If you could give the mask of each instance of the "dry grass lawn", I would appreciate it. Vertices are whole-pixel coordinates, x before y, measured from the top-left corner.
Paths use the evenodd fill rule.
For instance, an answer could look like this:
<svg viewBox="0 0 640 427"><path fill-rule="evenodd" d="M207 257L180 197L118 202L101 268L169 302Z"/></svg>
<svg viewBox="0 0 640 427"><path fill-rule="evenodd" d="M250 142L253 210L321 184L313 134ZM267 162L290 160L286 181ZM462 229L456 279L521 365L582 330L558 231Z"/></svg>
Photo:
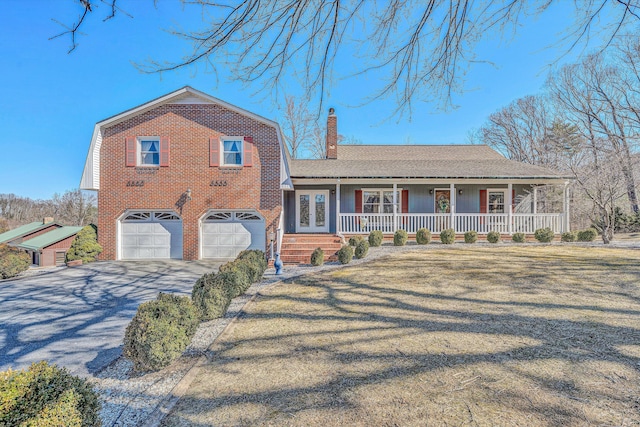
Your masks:
<svg viewBox="0 0 640 427"><path fill-rule="evenodd" d="M214 344L212 361L202 368L192 386L163 424L167 426L245 425L350 426L418 426L471 425L531 426L640 425L640 250L562 246L458 246L410 251L356 266L315 274L267 289L248 309L246 314Z"/></svg>

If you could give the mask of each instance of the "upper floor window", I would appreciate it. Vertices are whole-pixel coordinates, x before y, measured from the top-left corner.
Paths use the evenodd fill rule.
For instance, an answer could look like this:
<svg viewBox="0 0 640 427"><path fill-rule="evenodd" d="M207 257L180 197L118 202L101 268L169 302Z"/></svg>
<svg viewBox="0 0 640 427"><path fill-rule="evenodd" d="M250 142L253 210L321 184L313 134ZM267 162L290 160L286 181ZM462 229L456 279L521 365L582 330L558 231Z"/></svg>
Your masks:
<svg viewBox="0 0 640 427"><path fill-rule="evenodd" d="M243 141L240 139L222 139L223 147L223 165L232 166L242 166Z"/></svg>
<svg viewBox="0 0 640 427"><path fill-rule="evenodd" d="M139 145L140 155L138 165L143 166L160 166L160 143L159 138L149 139L145 138L143 139L139 139Z"/></svg>

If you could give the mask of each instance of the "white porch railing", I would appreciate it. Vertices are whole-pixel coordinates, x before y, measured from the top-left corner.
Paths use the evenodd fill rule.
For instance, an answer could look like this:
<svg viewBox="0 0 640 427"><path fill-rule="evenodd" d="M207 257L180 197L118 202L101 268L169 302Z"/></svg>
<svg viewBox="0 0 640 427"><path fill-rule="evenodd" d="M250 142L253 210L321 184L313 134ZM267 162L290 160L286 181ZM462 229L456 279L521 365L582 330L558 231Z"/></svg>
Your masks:
<svg viewBox="0 0 640 427"><path fill-rule="evenodd" d="M456 213L453 217L453 226L451 225L452 215L448 213L405 213L397 214L394 225L394 214L376 214L342 213L338 215L341 233L350 234L366 234L374 230L379 230L386 234L392 234L398 229L403 229L410 233L414 233L421 228L425 228L434 233L439 233L446 228L454 228L457 234L473 230L481 234L485 234L491 231L496 231L502 234L520 232L528 234L534 233L536 229L549 227L556 233L564 233L564 214L560 213L550 214L540 214L516 213L512 214L511 228L509 225L509 214Z"/></svg>

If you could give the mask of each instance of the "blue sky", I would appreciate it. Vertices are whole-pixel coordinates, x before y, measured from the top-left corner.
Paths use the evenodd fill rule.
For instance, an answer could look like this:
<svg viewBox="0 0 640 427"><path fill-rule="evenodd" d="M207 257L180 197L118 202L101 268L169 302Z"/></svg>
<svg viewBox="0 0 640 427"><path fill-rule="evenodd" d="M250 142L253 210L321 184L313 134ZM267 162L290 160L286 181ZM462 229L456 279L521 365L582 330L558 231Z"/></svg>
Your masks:
<svg viewBox="0 0 640 427"><path fill-rule="evenodd" d="M190 47L162 29L181 27L198 29L201 25L198 9L183 10L178 0L160 0L156 9L151 0L127 0L117 2L133 19L122 14L104 23L100 21L108 12L103 4L84 28L77 49L68 55L69 37L47 40L63 29L52 18L68 23L73 21L79 10L77 4L69 0L0 0L0 56L2 66L0 116L3 131L0 135L0 192L41 199L78 187L94 126L96 122L187 85L266 117L278 120L277 102L264 93L254 95L258 87L246 87L226 81L224 73L215 77L201 66L162 74L143 74L133 64L151 58L161 60L179 58ZM337 109L339 133L369 144L411 143L424 144L467 144L469 131L481 126L491 113L522 96L539 92L546 78L548 64L559 57L560 51L545 48L557 39L558 33L567 23L567 8L573 1L552 7L550 12L522 27L509 43L496 36L478 47L477 56L497 65L478 64L469 70L466 83L468 92L454 99L459 108L448 112L434 113L435 105L415 102L411 123L406 119L388 118L394 107L391 100L374 102L363 107L351 107L373 82L363 78L337 83L328 96L326 105ZM337 63L336 67L349 67L344 63ZM573 60L573 54L562 61Z"/></svg>

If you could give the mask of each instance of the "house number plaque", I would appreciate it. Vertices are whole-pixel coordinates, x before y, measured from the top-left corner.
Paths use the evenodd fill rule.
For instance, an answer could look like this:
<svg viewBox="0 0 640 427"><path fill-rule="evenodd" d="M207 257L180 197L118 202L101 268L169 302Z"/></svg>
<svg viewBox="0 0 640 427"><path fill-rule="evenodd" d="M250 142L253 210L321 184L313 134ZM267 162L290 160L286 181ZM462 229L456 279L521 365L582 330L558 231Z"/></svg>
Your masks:
<svg viewBox="0 0 640 427"><path fill-rule="evenodd" d="M134 181L128 180L126 186L129 187L140 187L144 186L144 181L142 180L138 180Z"/></svg>
<svg viewBox="0 0 640 427"><path fill-rule="evenodd" d="M213 180L212 182L211 180L210 186L227 186L227 181L225 180Z"/></svg>

